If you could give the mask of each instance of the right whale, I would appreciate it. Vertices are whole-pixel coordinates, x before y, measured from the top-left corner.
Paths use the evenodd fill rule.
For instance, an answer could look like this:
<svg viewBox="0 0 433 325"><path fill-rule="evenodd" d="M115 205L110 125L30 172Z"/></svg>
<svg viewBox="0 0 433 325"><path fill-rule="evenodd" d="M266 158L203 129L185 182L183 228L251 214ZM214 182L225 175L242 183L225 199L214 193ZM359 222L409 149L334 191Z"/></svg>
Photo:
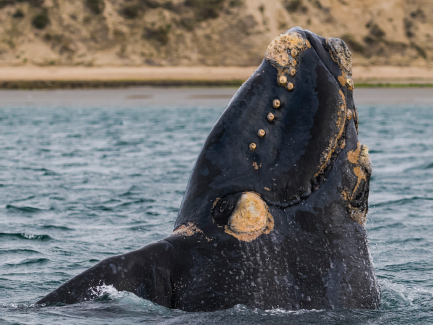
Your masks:
<svg viewBox="0 0 433 325"><path fill-rule="evenodd" d="M164 306L189 311L209 311L233 307L238 304L261 309L282 308L286 309L363 308L373 309L380 307L380 291L369 252L365 227L371 169L368 148L359 142L357 133L358 117L353 99L352 58L346 44L338 38L324 38L296 26L278 37L268 46L263 62L237 92L210 133L200 153L190 178L173 233L165 239L132 252L106 259L67 282L37 303L73 303L94 298L98 295L98 286L111 285L118 290L125 290Z"/></svg>

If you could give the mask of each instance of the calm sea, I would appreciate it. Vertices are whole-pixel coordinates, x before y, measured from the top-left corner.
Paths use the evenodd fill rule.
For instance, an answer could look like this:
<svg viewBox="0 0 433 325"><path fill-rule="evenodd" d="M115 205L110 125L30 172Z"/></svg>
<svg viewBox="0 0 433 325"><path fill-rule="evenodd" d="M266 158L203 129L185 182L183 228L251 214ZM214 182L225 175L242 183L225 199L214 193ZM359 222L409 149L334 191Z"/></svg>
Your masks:
<svg viewBox="0 0 433 325"><path fill-rule="evenodd" d="M94 301L61 307L35 307L33 303L67 280L107 257L126 252L163 238L171 232L192 166L208 133L236 89L169 89L135 88L119 90L41 91L0 91L0 324L104 324L161 323L175 324L196 323L274 323L397 324L423 324L433 322L433 90L429 89L368 89L354 90L360 118L360 140L369 147L374 168L371 184L369 220L367 226L371 252L382 291L382 308L376 311L354 310L316 310L312 311L258 310L240 306L227 310L209 313L191 313L163 308L128 293L110 290Z"/></svg>

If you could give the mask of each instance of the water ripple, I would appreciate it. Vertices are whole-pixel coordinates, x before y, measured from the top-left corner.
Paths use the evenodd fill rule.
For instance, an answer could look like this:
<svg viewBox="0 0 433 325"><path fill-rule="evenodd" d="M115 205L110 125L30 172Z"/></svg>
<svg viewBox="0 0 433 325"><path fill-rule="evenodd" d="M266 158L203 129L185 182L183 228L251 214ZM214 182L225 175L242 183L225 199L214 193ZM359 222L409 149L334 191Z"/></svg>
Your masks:
<svg viewBox="0 0 433 325"><path fill-rule="evenodd" d="M48 235L42 234L44 235L38 235L23 233L0 233L0 240L4 239L7 240L15 239L22 240L42 241L48 241L54 239Z"/></svg>
<svg viewBox="0 0 433 325"><path fill-rule="evenodd" d="M57 286L105 258L139 248L171 233L192 167L208 133L223 110L224 106L182 107L151 106L132 101L101 104L98 100L118 90L88 91L80 93L93 104L53 105L50 98L59 92L37 92L46 97L50 107L42 104L17 107L7 106L0 107L0 205L5 208L0 210L0 324L87 323L93 324L146 323L183 324L279 323L302 324L425 324L430 323L433 306L433 212L433 106L368 105L358 106L360 141L369 146L373 165L368 228L371 253L382 290L382 309L375 311L351 310L288 311L280 308L265 311L238 306L228 310L211 313L189 313L163 308L129 293L105 290L96 301L62 307L39 308L31 305ZM142 90L121 90L137 97Z"/></svg>

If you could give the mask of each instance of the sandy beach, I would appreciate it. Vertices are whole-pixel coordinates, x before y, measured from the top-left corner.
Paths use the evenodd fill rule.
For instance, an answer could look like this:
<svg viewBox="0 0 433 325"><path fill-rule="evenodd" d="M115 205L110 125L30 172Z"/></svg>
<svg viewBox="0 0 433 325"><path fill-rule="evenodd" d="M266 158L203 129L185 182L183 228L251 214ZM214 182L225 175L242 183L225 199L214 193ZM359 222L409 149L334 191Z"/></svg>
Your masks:
<svg viewBox="0 0 433 325"><path fill-rule="evenodd" d="M75 107L79 108L108 107L120 107L124 105L136 107L225 107L236 92L236 87L127 87L129 88L106 89L60 89L40 90L36 91L30 90L0 90L0 107ZM429 106L433 101L433 93L430 88L354 88L354 98L357 105L414 105Z"/></svg>
<svg viewBox="0 0 433 325"><path fill-rule="evenodd" d="M17 88L82 88L99 86L103 87L116 86L141 85L169 86L194 85L237 86L247 79L258 67L60 67L54 66L50 67L21 66L17 67L0 67L0 89ZM433 84L433 69L413 67L378 66L367 67L355 66L353 70L353 77L356 85L399 84L403 85L412 84L426 85Z"/></svg>

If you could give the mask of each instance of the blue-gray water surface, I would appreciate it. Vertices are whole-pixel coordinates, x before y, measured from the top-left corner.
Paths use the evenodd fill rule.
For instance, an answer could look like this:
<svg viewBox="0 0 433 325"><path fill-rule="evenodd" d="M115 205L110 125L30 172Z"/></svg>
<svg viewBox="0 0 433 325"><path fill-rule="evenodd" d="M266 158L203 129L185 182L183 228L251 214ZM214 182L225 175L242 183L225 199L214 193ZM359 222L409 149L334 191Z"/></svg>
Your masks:
<svg viewBox="0 0 433 325"><path fill-rule="evenodd" d="M374 168L371 182L369 219L367 227L371 252L382 293L380 310L316 310L312 311L260 310L239 306L226 310L208 313L191 313L167 309L127 293L105 288L97 300L73 305L52 307L36 307L33 303L66 281L105 258L139 248L168 235L172 230L191 169L208 133L220 115L234 90L173 90L131 89L123 90L0 92L0 323L11 324L104 324L161 323L175 324L196 323L260 323L423 324L433 321L433 102L400 101L391 95L386 101L378 90L371 91L373 99L369 101L369 90L365 90L358 103L360 140L369 147Z"/></svg>

